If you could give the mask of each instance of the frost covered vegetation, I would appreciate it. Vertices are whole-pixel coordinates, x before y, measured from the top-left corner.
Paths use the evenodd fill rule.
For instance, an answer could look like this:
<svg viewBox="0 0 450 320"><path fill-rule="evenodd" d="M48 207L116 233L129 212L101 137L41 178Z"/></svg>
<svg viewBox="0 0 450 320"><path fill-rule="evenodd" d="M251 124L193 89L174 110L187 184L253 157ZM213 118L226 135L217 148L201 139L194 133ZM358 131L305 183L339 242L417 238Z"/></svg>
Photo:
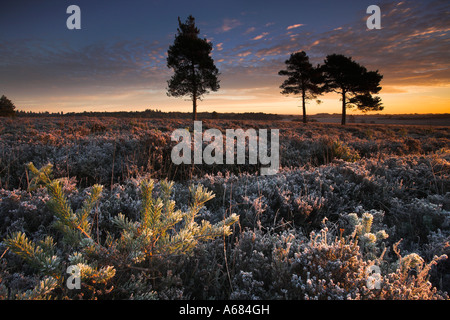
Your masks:
<svg viewBox="0 0 450 320"><path fill-rule="evenodd" d="M178 128L193 128L189 120L160 120L101 118L0 119L0 298L7 299L388 299L446 299L450 287L449 264L450 216L450 134L447 127L352 125L346 127L315 123L306 125L283 121L269 122L213 120L203 122L203 129L217 128L224 132L228 128L280 129L280 172L272 176L260 176L258 165L173 165L170 160L171 132ZM81 290L66 287L68 265L78 265L81 271Z"/></svg>

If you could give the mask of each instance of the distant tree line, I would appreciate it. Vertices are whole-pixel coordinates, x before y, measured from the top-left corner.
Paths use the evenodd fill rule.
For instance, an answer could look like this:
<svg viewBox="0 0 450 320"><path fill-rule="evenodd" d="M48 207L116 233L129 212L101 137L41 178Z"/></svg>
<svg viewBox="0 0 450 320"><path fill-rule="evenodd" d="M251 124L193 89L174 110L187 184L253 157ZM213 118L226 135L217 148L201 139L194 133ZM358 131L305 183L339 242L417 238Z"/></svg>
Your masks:
<svg viewBox="0 0 450 320"><path fill-rule="evenodd" d="M380 83L383 76L376 71L369 71L363 66L354 61L349 57L339 54L327 55L323 64L314 68L305 52L294 52L285 62L287 69L279 71L279 75L288 77L281 86L282 94L289 94L300 95L302 99L303 123L307 123L306 110L307 101L325 93L334 92L341 96L342 106L342 124L346 125L346 109L354 107L364 112L382 110L381 98L372 96L381 90ZM169 47L167 61L167 67L175 71L172 77L168 82L167 95L177 97L189 96L193 103L193 109L192 116L193 120L197 120L197 101L210 91L216 91L220 88L218 76L219 71L214 64L211 54L213 45L208 40L199 38L200 30L196 27L194 18L191 14L183 24L178 16L178 32L175 37L174 44Z"/></svg>
<svg viewBox="0 0 450 320"><path fill-rule="evenodd" d="M188 112L166 112L159 110L146 109L145 111L133 111L97 112L88 111L80 112L70 112L66 113L60 112L40 112L24 111L20 110L15 112L15 117L74 117L78 116L91 117L106 117L129 118L151 118L174 119L188 119L192 118L192 113ZM269 121L282 120L285 116L274 114L269 114L260 112L254 113L255 112L235 113L219 113L214 111L212 112L199 112L197 115L198 120L209 119L240 120L265 120Z"/></svg>

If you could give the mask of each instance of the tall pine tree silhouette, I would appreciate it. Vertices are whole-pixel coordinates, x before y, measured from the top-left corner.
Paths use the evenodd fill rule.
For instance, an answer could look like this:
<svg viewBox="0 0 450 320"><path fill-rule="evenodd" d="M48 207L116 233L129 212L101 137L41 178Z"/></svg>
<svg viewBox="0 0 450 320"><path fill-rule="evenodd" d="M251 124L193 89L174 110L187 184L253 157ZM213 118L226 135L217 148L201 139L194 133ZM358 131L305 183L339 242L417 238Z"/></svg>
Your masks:
<svg viewBox="0 0 450 320"><path fill-rule="evenodd" d="M191 14L183 24L178 16L179 28L173 44L168 48L167 66L174 70L174 74L168 82L168 88L167 95L175 97L189 96L193 103L193 120L197 119L197 100L201 100L203 95L209 93L209 90L216 91L220 88L218 77L219 71L215 65L211 55L213 44L205 39L198 38L200 31L195 25L195 19Z"/></svg>
<svg viewBox="0 0 450 320"><path fill-rule="evenodd" d="M282 76L288 76L288 80L287 78L280 87L282 89L281 94L287 94L302 95L303 124L307 122L306 111L306 101L317 97L321 93L321 89L319 85L321 81L321 73L319 69L312 66L313 65L309 62L309 58L304 51L291 54L290 58L285 61L286 66L286 70L280 70L278 74Z"/></svg>

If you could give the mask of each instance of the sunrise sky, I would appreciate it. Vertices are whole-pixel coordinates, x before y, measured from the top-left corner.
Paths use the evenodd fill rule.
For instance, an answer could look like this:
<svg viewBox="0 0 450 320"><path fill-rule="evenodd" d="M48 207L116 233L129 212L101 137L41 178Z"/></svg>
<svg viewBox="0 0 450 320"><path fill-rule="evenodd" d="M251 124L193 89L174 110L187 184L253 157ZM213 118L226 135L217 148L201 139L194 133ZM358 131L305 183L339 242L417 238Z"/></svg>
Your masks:
<svg viewBox="0 0 450 320"><path fill-rule="evenodd" d="M279 87L284 79L277 74L291 53L304 50L314 64L322 63L327 54L338 53L350 56L369 70L378 70L383 75L381 96L385 110L381 113L450 113L450 2L446 0L429 1L319 0L265 0L261 1L233 0L148 1L60 0L28 1L16 0L1 4L0 35L0 92L13 101L19 110L32 111L105 111L159 109L166 111L192 111L192 104L189 100L173 98L166 95L167 81L173 72L166 67L166 56L168 48L173 42L178 27L177 16L184 21L190 13L194 16L202 35L214 44L212 55L220 71L221 89L204 97L198 107L198 111L236 112L260 112L286 114L300 114L300 98L281 96ZM320 98L324 102L318 106L313 100L306 106L309 114L324 112L340 113L341 103L338 95L328 94ZM375 4L381 8L381 30L367 30L367 6ZM67 7L72 4L78 5L81 10L81 30L67 30Z"/></svg>

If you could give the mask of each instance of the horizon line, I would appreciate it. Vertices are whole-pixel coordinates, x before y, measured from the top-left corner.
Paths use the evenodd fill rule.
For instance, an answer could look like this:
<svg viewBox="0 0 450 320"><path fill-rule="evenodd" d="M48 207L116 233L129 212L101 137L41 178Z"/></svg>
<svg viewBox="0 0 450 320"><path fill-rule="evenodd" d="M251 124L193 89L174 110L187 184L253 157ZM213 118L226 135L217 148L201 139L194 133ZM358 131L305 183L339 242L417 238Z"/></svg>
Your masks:
<svg viewBox="0 0 450 320"><path fill-rule="evenodd" d="M99 111L55 111L36 111L16 110L16 112L36 114L60 114L64 115L71 114L98 113L144 113L148 111L158 113L172 113L191 114L191 111L166 111L155 109L147 109L143 110L135 110ZM347 115L356 116L382 116L405 115L450 115L450 112L435 113L431 112L425 113L379 113L381 112L373 113L363 113L361 112L356 114L347 113ZM302 116L302 114L284 113L273 113L249 111L243 112L228 112L206 111L201 111L196 114L209 114L213 113L222 114L260 114L269 115L292 116ZM307 116L313 116L328 115L332 116L337 115L341 116L343 113L335 113L320 112L316 113L307 114ZM351 109L348 109L347 112L352 111Z"/></svg>

